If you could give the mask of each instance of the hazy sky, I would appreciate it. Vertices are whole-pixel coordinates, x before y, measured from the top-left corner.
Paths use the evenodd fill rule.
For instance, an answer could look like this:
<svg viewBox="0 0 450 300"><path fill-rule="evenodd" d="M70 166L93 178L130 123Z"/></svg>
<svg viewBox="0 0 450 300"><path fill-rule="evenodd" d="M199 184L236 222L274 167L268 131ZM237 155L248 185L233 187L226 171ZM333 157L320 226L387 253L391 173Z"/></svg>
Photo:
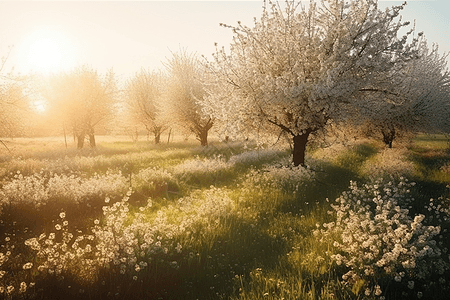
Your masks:
<svg viewBox="0 0 450 300"><path fill-rule="evenodd" d="M261 15L263 1L255 1L98 1L94 2L74 1L55 1L51 2L29 1L0 1L0 56L7 55L9 46L13 46L6 69L14 66L16 71L26 73L32 69L36 71L52 71L85 63L102 73L112 67L118 75L127 76L139 71L141 67L155 69L164 67L161 62L170 56L170 51L177 51L181 48L204 55L210 58L216 41L220 46L227 46L231 40L231 30L219 26L220 22L235 25L238 19L248 26L252 24L253 18ZM402 14L405 20L416 21L417 32L424 31L429 42L437 42L443 51L450 51L450 0L417 0L409 2ZM404 1L380 1L381 7L401 4Z"/></svg>

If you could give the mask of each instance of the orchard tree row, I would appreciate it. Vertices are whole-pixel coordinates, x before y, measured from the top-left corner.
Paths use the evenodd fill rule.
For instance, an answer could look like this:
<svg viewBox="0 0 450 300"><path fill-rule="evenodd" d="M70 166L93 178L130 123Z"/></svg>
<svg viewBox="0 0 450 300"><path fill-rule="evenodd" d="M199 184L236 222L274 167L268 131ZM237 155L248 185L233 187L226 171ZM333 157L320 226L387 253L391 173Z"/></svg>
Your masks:
<svg viewBox="0 0 450 300"><path fill-rule="evenodd" d="M160 143L161 132L177 128L186 134L193 133L198 138L202 145L206 146L208 133L213 124L213 119L203 113L197 100L206 97L206 91L199 77L202 65L195 55L184 52L174 54L166 63L167 71L148 71L143 69L125 82L119 82L112 70L103 76L89 66L82 66L71 71L44 76L36 75L20 78L11 74L5 75L1 85L0 138L10 137L63 134L67 142L68 136L72 136L78 148L83 148L86 140L92 148L96 146L95 136L98 132L105 133L117 133L134 135L143 128L154 137L155 143Z"/></svg>
<svg viewBox="0 0 450 300"><path fill-rule="evenodd" d="M238 22L236 26L220 24L233 32L233 39L229 47L218 48L211 59L182 51L175 53L166 61L164 70L150 71L143 69L125 82L119 83L112 72L102 76L88 67L81 67L71 72L44 78L27 78L32 82L31 95L38 95L48 108L46 112L52 126L62 128L65 134L72 134L80 149L86 138L95 148L95 132L108 124L137 133L142 127L159 143L163 132L170 132L175 126L195 135L204 147L208 142L208 134L212 128L224 139L258 136L288 137L293 148L293 165L304 165L306 146L309 141L323 139L340 130L350 134L380 136L389 148L397 136L416 132L445 133L450 132L450 76L447 66L447 54L440 54L437 45L429 45L424 35L402 19L400 13L407 3L382 10L378 9L378 0L323 0L306 4L301 2L269 3L251 27ZM26 93L21 88L30 84L18 84L22 79L1 84L1 135L17 135L24 122L15 113ZM8 107L2 103L12 103Z"/></svg>

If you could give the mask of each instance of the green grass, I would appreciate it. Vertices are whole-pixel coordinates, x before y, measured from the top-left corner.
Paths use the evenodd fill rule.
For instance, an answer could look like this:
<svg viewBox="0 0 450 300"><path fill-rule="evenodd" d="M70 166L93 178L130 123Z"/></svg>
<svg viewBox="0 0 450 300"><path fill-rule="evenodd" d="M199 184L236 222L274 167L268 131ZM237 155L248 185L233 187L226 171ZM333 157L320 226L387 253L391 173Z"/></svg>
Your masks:
<svg viewBox="0 0 450 300"><path fill-rule="evenodd" d="M133 192L129 197L124 229L137 224L153 224L167 250L139 256L140 249L133 249L138 256L147 259L149 266L137 273L132 265L128 266L124 274L119 273L119 263L82 273L84 267L64 269L60 276L36 269L44 260L24 245L26 239L55 231L61 211L65 212L69 223L67 230L75 234L87 234L97 218L101 226L106 226L108 216L101 207L120 203L127 190L116 190L115 194L91 196L78 203L70 202L70 196L54 194L43 207L36 209L26 203L20 205L4 202L0 226L0 238L4 253L9 249L13 254L0 268L8 272L0 281L0 287L15 286L15 291L5 298L23 299L288 299L364 299L354 286L346 286L340 281L346 269L334 263L330 257L337 251L330 242L320 242L313 232L324 224L333 221L330 204L348 189L350 180L369 183L370 168L382 161L388 165L382 170L389 170L389 150L373 142L361 142L348 147L338 147L329 155L320 150L308 154L307 161L312 175L303 174L286 165L289 161L288 151L272 152L257 152L251 159L230 163L235 156L246 151L244 144L236 142L226 144L213 141L206 149L192 142L180 142L156 146L146 142L135 143L104 139L96 150L66 150L60 140L13 141L8 143L14 154L3 153L0 159L1 188L7 185L18 171L25 177L42 171L45 186L53 174L71 174L85 181L95 174L108 176L109 172L121 172L125 188L131 186ZM450 183L446 167L449 160L448 144L442 136L418 136L406 151L404 159L414 165L416 186L412 192L417 201L412 205L411 213L426 213L424 206L430 198L446 195L446 185ZM25 293L17 293L21 281L36 284ZM182 168L191 160L198 160L199 169ZM35 266L28 272L20 267L32 259ZM402 295L393 291L388 299L402 299ZM445 293L432 295L437 299L445 299ZM144 209L150 198L153 206ZM284 165L283 174L275 172ZM183 246L181 250L174 250L178 244ZM381 155L387 155L387 159L380 160ZM119 214L111 212L119 221ZM289 178L276 177L291 174ZM109 197L110 203L105 203L105 197ZM189 229L180 229L181 224ZM162 212L165 218L159 219Z"/></svg>

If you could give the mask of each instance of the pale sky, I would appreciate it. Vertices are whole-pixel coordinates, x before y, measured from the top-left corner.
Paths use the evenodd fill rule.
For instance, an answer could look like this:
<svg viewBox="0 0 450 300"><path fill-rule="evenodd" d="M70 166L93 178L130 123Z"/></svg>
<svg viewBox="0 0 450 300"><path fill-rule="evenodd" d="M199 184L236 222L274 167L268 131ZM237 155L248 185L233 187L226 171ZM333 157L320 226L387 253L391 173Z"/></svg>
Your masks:
<svg viewBox="0 0 450 300"><path fill-rule="evenodd" d="M234 25L239 21L246 25L252 26L254 17L260 18L264 1L238 1L98 1L94 2L76 1L55 1L51 2L31 1L0 1L0 57L8 54L8 47L13 46L6 68L8 70L14 66L15 70L24 74L31 70L51 72L63 68L70 69L77 65L87 64L102 73L111 68L121 77L126 77L144 68L156 69L163 68L162 61L171 56L170 51L177 51L182 48L210 57L214 50L214 43L227 47L232 39L231 30L219 26L219 22ZM450 51L450 0L417 0L410 1L402 13L404 20L415 21L417 32L424 31L429 43L439 43L441 51ZM401 4L404 1L379 1L381 7Z"/></svg>

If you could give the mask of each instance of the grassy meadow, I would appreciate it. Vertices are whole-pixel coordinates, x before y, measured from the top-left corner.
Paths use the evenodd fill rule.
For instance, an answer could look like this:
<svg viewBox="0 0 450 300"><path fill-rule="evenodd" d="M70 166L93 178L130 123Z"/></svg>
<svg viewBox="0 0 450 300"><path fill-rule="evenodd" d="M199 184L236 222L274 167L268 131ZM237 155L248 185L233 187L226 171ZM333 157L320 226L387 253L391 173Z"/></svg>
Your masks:
<svg viewBox="0 0 450 300"><path fill-rule="evenodd" d="M134 143L118 138L99 137L97 149L76 150L71 143L67 149L62 138L4 140L7 147L0 150L0 299L281 299L447 299L450 291L449 232L450 204L448 186L450 179L450 150L448 140L442 136L419 135L409 144L387 149L379 142L366 140L320 149L308 149L307 168L292 166L289 148L264 148L252 143L211 141L209 147L200 147L195 140L182 140L156 145L146 141Z"/></svg>

